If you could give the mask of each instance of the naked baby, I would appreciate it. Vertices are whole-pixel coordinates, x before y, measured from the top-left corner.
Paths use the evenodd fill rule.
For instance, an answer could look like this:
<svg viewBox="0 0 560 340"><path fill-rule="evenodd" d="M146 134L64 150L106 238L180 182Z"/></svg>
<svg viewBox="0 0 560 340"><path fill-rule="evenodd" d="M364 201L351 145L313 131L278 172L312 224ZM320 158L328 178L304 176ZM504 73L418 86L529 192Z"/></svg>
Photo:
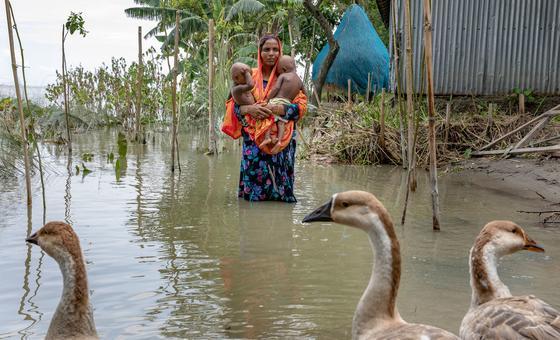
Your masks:
<svg viewBox="0 0 560 340"><path fill-rule="evenodd" d="M279 104L286 105L290 104L299 93L301 91L305 92L303 83L299 76L297 75L295 61L291 56L283 55L279 59L277 66L278 79L269 94L270 99L268 104ZM281 148L281 141L284 134L284 128L286 121L282 118L278 116L275 116L275 122L277 125L277 138L270 138L270 128L266 134L265 139L261 145L266 144L275 143L274 147L271 149L271 153L274 154L279 152Z"/></svg>

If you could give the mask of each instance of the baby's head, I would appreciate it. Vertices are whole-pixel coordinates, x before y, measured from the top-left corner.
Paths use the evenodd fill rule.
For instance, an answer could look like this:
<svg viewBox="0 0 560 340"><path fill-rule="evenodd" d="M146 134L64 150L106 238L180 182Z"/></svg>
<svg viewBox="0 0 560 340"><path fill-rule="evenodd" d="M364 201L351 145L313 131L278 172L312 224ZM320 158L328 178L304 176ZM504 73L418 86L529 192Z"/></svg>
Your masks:
<svg viewBox="0 0 560 340"><path fill-rule="evenodd" d="M294 72L296 69L295 61L293 57L286 55L284 55L279 58L277 69L278 70L278 74Z"/></svg>
<svg viewBox="0 0 560 340"><path fill-rule="evenodd" d="M231 66L231 77L235 84L245 84L246 82L245 73L251 70L249 66L243 63L237 62Z"/></svg>

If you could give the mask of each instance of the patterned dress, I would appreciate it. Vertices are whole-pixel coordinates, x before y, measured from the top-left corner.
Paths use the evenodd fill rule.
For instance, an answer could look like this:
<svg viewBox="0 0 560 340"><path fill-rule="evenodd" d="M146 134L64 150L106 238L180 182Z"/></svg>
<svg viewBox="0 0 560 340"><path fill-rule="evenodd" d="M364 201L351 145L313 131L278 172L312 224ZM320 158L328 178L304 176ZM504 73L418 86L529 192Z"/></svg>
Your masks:
<svg viewBox="0 0 560 340"><path fill-rule="evenodd" d="M243 143L240 170L240 178L238 196L250 201L264 201L268 200L295 203L296 199L293 191L294 187L294 168L296 145L296 133L295 128L290 144L282 151L274 155L270 155L261 151L243 128L242 131ZM285 105L286 110L283 119L297 121L299 117L299 110L296 104ZM235 105L235 114L244 127L246 123L244 117L240 113L239 106Z"/></svg>

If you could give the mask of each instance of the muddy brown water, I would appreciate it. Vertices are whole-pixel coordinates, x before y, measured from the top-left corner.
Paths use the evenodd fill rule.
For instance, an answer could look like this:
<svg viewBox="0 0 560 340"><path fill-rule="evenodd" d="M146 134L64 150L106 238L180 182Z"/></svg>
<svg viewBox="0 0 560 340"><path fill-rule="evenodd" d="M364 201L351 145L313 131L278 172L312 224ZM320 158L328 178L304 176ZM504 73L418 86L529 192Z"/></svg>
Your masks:
<svg viewBox="0 0 560 340"><path fill-rule="evenodd" d="M129 144L126 158L121 159L120 178L116 177L115 164L118 159L115 130L76 135L73 166L82 164L81 155L86 152L94 153L93 161L83 162L92 172L84 177L66 171L67 156L64 149L51 145L43 147L43 155L47 162L47 220L66 220L73 225L80 238L85 255L97 329L102 338L150 339L159 338L289 338L334 339L349 338L354 309L371 273L372 254L366 235L358 230L330 223L303 225L301 219L336 192L352 189L370 190L384 203L395 221L399 221L403 203L405 174L397 167L325 165L298 160L296 170L296 204L266 202L252 203L236 199L240 149L230 142L225 152L214 158L203 155L205 137L182 134L181 156L182 171L174 177L169 172L169 134L165 132L151 134L145 146ZM403 271L398 303L400 313L407 321L433 324L457 332L470 301L467 255L476 234L487 221L494 219L513 219L548 250L543 254L523 252L503 259L499 269L501 277L514 294L535 294L558 308L560 303L560 228L543 228L532 215L521 214L516 211L536 209L539 202L515 197L498 190L489 190L460 175L454 179L440 178L442 232L431 232L431 212L426 173L420 171L418 192L412 195L406 225L395 224L402 248ZM29 225L25 201L24 178L14 176L0 179L0 269L0 338L44 338L60 296L62 284L59 268L54 260L24 242L27 232L42 227L42 208L38 177L34 177L34 202ZM107 162L108 152L115 152L115 161Z"/></svg>

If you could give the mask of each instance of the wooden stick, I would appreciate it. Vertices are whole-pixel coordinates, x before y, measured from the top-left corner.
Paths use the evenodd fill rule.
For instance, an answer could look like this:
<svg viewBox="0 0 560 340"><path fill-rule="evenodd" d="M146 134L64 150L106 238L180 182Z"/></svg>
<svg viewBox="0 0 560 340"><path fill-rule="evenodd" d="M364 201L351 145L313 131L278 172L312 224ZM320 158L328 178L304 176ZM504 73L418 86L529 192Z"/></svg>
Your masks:
<svg viewBox="0 0 560 340"><path fill-rule="evenodd" d="M348 105L349 109L352 105L351 86L352 82L351 83L351 79L348 79Z"/></svg>
<svg viewBox="0 0 560 340"><path fill-rule="evenodd" d="M400 144L402 164L403 169L407 167L407 155L406 150L407 150L405 137L404 130L404 123L405 119L404 115L404 111L402 103L402 83L399 71L399 51L397 41L398 37L397 30L397 21L396 17L397 7L397 1L392 2L391 18L393 25L392 24L393 42L392 46L393 50L393 55L395 78L395 93L396 103L398 108L399 118L399 124Z"/></svg>
<svg viewBox="0 0 560 340"><path fill-rule="evenodd" d="M523 154L528 153L547 152L551 152L560 151L560 144L544 147L526 148L513 149L508 152L511 154ZM501 150L478 151L470 153L473 156L496 155L504 154L508 149L503 149Z"/></svg>
<svg viewBox="0 0 560 340"><path fill-rule="evenodd" d="M171 94L172 98L172 135L171 144L172 148L171 153L171 171L174 172L175 170L175 165L177 126L177 106L176 97L177 87L178 55L179 33L179 11L176 11L175 25L174 56L173 80L172 85L172 90Z"/></svg>
<svg viewBox="0 0 560 340"><path fill-rule="evenodd" d="M213 99L214 79L214 25L214 20L210 18L209 23L209 37L208 70L208 88L209 124L209 143L208 150L207 154L213 154L217 153L216 140L214 129L213 118L214 103Z"/></svg>
<svg viewBox="0 0 560 340"><path fill-rule="evenodd" d="M405 197L405 202L401 222L404 226L406 215L409 195L409 191L415 191L417 184L416 185L415 164L415 143L414 138L415 134L414 123L414 105L413 98L414 94L413 83L413 71L412 48L412 35L410 5L410 0L405 0L404 4L405 8L405 39L406 61L406 84L408 124L408 155L407 153L408 163L407 190Z"/></svg>
<svg viewBox="0 0 560 340"><path fill-rule="evenodd" d="M72 144L69 123L69 97L67 80L66 69L65 46L65 38L66 34L65 30L65 26L63 23L62 28L62 80L63 84L64 104L64 109L67 135L69 152L71 153L72 149ZM71 167L71 162L70 165Z"/></svg>
<svg viewBox="0 0 560 340"><path fill-rule="evenodd" d="M535 211L522 211L518 210L517 212L522 213L543 214L546 213L560 213L560 210L553 210Z"/></svg>
<svg viewBox="0 0 560 340"><path fill-rule="evenodd" d="M447 150L449 133L450 125L450 116L451 106L451 102L447 102L446 105L445 127L445 131L444 144L445 150Z"/></svg>
<svg viewBox="0 0 560 340"><path fill-rule="evenodd" d="M551 116L553 117L559 114L560 114L560 111L556 113L555 109L552 109L534 118L515 129L509 132L497 139L479 149L478 151L481 151L490 147L496 144L502 140L519 131L531 124L547 116Z"/></svg>
<svg viewBox="0 0 560 340"><path fill-rule="evenodd" d="M531 141L535 134L544 128L552 118L551 116L547 116L547 117L542 118L542 120L532 128L526 136L517 143L514 147L514 149L517 149L521 147L526 145L529 141Z"/></svg>
<svg viewBox="0 0 560 340"><path fill-rule="evenodd" d="M7 25L10 49L11 60L14 83L15 90L17 99L20 122L21 135L24 152L24 157L25 177L26 185L27 203L28 207L32 205L31 183L30 176L30 168L28 144L25 127L25 121L23 109L23 105L20 90L17 69L17 65L15 55L13 34L12 27L13 27L10 12L10 6L9 0L5 0L5 7L7 19Z"/></svg>
<svg viewBox="0 0 560 340"><path fill-rule="evenodd" d="M531 141L530 146L537 145L550 142L556 140L560 139L560 135L557 136L548 138L539 140L540 141L532 142Z"/></svg>
<svg viewBox="0 0 560 340"><path fill-rule="evenodd" d="M366 95L366 103L369 103L370 98L371 86L371 74L369 71L368 74L367 86Z"/></svg>
<svg viewBox="0 0 560 340"><path fill-rule="evenodd" d="M491 135L491 130L493 123L493 118L495 110L495 104L493 103L489 103L488 109L487 124L485 131L486 131L486 134Z"/></svg>
<svg viewBox="0 0 560 340"><path fill-rule="evenodd" d="M415 115L414 108L414 103L413 99L414 95L413 81L414 83L413 72L412 30L412 22L410 4L410 0L405 0L405 38L406 60L406 81L407 103L408 125L408 155L407 155L409 164L408 166L408 170L412 175L408 177L409 181L409 186L412 191L415 191L416 186L415 163L415 159L414 126Z"/></svg>
<svg viewBox="0 0 560 340"><path fill-rule="evenodd" d="M429 130L429 136L430 180L432 204L432 220L433 230L437 231L440 230L439 215L439 195L437 177L437 153L436 144L435 121L435 110L434 97L433 80L432 57L432 21L430 0L424 0L424 45L427 82L428 110L429 118L428 122Z"/></svg>
<svg viewBox="0 0 560 340"><path fill-rule="evenodd" d="M41 187L42 198L43 212L43 224L45 224L46 216L46 194L45 188L44 173L42 163L41 153L38 147L37 138L35 138L34 122L34 118L31 113L31 109L27 89L27 85L25 69L25 62L23 45L21 40L17 26L16 19L11 5L9 2L9 6L10 15L12 19L13 23L13 28L15 32L19 47L21 60L21 70L23 82L24 95L27 108L31 118L31 129L34 136L33 141L33 145L35 148L37 154L40 179ZM30 168L34 167L33 166L32 161L33 157L29 154L30 160ZM29 209L28 214L31 213L31 209Z"/></svg>
<svg viewBox="0 0 560 340"><path fill-rule="evenodd" d="M522 115L526 114L525 113L525 97L523 93L520 93L519 96L518 101L519 99L519 113Z"/></svg>
<svg viewBox="0 0 560 340"><path fill-rule="evenodd" d="M385 150L385 98L385 90L383 87L381 94L380 116L380 129L379 144L382 149Z"/></svg>
<svg viewBox="0 0 560 340"><path fill-rule="evenodd" d="M141 128L140 119L141 115L142 87L143 68L142 53L142 27L138 25L138 66L137 75L136 98L136 106L135 129L135 138L136 142L140 141Z"/></svg>

